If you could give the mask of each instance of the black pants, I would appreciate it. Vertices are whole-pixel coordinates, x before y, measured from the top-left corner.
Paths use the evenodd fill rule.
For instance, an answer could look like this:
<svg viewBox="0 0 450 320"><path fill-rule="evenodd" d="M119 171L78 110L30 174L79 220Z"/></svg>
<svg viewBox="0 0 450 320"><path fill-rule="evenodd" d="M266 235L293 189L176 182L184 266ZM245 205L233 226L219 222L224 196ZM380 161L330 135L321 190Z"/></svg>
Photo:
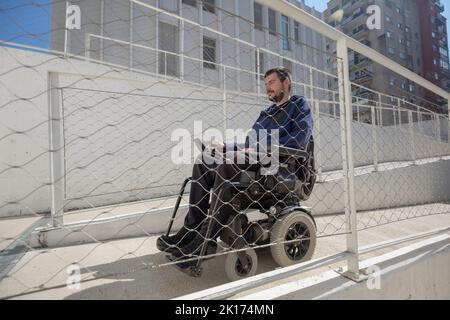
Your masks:
<svg viewBox="0 0 450 320"><path fill-rule="evenodd" d="M259 164L251 164L243 162L246 154L239 152L233 155L234 162L230 163L221 163L223 164L212 163L211 159L205 156L198 158L193 167L192 174L192 178L189 201L189 211L185 219L184 224L186 228L200 230L205 237L206 225L205 220L207 216L210 193L212 190L210 209L210 214L212 218L212 229L211 234L213 237L217 236L220 226L226 224L228 220L231 207L229 203L232 199L235 193L233 188L226 188L226 181L239 182L243 174L247 174L248 171L255 171L259 169Z"/></svg>

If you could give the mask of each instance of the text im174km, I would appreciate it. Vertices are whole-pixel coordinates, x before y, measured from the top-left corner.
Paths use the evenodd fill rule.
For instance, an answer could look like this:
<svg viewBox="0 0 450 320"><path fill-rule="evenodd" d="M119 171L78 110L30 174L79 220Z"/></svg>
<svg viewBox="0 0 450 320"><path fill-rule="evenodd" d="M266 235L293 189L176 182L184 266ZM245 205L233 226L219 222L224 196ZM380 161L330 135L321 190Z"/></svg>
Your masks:
<svg viewBox="0 0 450 320"><path fill-rule="evenodd" d="M243 304L237 305L220 305L217 307L213 307L207 306L203 307L197 306L187 306L183 304L182 306L176 307L175 312L176 315L200 315L205 317L209 314L230 315L274 315L274 310L273 305L247 305Z"/></svg>

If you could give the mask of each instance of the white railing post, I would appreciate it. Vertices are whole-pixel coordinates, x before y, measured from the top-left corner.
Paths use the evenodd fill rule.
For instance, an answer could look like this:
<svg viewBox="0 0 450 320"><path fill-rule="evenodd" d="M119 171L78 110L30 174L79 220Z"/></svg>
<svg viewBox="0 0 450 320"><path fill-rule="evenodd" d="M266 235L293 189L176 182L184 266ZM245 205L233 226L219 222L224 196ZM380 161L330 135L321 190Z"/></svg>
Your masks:
<svg viewBox="0 0 450 320"><path fill-rule="evenodd" d="M381 97L379 93L377 94L378 96L378 100L379 116L379 124L381 128L383 125L383 117L382 112L383 112L382 108Z"/></svg>
<svg viewBox="0 0 450 320"><path fill-rule="evenodd" d="M378 150L377 131L375 120L375 110L374 106L371 106L372 128L372 141L373 139L372 149L374 158L373 159L374 167L374 171L378 171Z"/></svg>
<svg viewBox="0 0 450 320"><path fill-rule="evenodd" d="M67 20L66 20L65 21L64 38L64 58L66 58L67 57L67 53L69 44L69 31L67 23ZM69 6L69 2L67 1L64 3L66 4L65 9L65 15L67 16L67 12Z"/></svg>
<svg viewBox="0 0 450 320"><path fill-rule="evenodd" d="M54 227L58 227L63 225L64 208L64 193L65 189L64 168L64 141L63 114L62 109L58 75L52 72L48 72L48 90L49 112L49 138L50 160L51 190L52 197L51 206L51 225Z"/></svg>
<svg viewBox="0 0 450 320"><path fill-rule="evenodd" d="M393 105L392 110L392 112L394 124L394 128L398 127L397 126L397 120L395 107Z"/></svg>
<svg viewBox="0 0 450 320"><path fill-rule="evenodd" d="M317 130L316 139L315 143L317 147L316 151L317 150L320 150L320 111L319 106L314 98L313 73L313 71L311 67L309 67L309 86L310 100L312 111L314 115L314 120ZM318 181L322 182L322 166L320 158L320 151L318 151L316 157L317 165L318 169L317 176Z"/></svg>
<svg viewBox="0 0 450 320"><path fill-rule="evenodd" d="M447 126L448 124L447 137L447 143L450 144L450 95L449 98L447 100L448 116L448 122Z"/></svg>
<svg viewBox="0 0 450 320"><path fill-rule="evenodd" d="M85 60L89 60L90 58L90 35L89 33L85 33Z"/></svg>
<svg viewBox="0 0 450 320"><path fill-rule="evenodd" d="M435 113L434 116L435 114L435 119L437 135L437 139L440 143L441 139L441 133L440 122L440 118L439 114Z"/></svg>
<svg viewBox="0 0 450 320"><path fill-rule="evenodd" d="M164 75L167 76L167 53L168 52L164 51Z"/></svg>
<svg viewBox="0 0 450 320"><path fill-rule="evenodd" d="M357 122L360 123L360 107L359 103L356 105L357 109Z"/></svg>
<svg viewBox="0 0 450 320"><path fill-rule="evenodd" d="M314 115L315 113L314 120L314 121L316 129L316 136L315 143L317 152L316 153L317 175L317 180L322 183L323 179L322 171L323 173L322 164L320 147L321 145L321 141L320 137L321 133L320 109L320 103L316 101L313 105Z"/></svg>
<svg viewBox="0 0 450 320"><path fill-rule="evenodd" d="M224 133L224 137L226 137L227 123L227 96L226 77L226 67L224 64L223 69L223 119Z"/></svg>
<svg viewBox="0 0 450 320"><path fill-rule="evenodd" d="M134 25L133 24L133 2L130 1L129 4L129 11L130 16L129 29L129 43L130 41L129 48L129 68L130 70L133 69L133 46L132 44L134 43L133 34Z"/></svg>
<svg viewBox="0 0 450 320"><path fill-rule="evenodd" d="M414 136L413 119L412 110L408 110L408 114L409 128L411 143L411 159L416 165L416 158L415 145Z"/></svg>
<svg viewBox="0 0 450 320"><path fill-rule="evenodd" d="M181 52L180 61L180 79L182 83L184 80L184 50L185 52L184 43L184 20L181 20L180 25L181 30L180 41Z"/></svg>
<svg viewBox="0 0 450 320"><path fill-rule="evenodd" d="M334 92L333 93L333 113L334 119L337 119L336 104L336 96Z"/></svg>
<svg viewBox="0 0 450 320"><path fill-rule="evenodd" d="M309 90L311 103L313 103L314 99L314 95L313 80L313 72L311 67L308 68L309 80Z"/></svg>
<svg viewBox="0 0 450 320"><path fill-rule="evenodd" d="M261 89L260 72L260 53L259 48L256 48L256 52L257 66L256 74L257 78L256 82L257 84L257 92L258 102L260 99Z"/></svg>
<svg viewBox="0 0 450 320"><path fill-rule="evenodd" d="M352 145L352 112L351 83L349 77L349 68L346 38L342 38L337 41L337 56L341 61L338 60L338 78L339 88L341 133L342 145L343 171L343 176L345 195L345 211L347 238L346 236L347 252L350 254L347 260L347 275L358 282L360 278L359 265L358 238L357 235L357 223L354 188L354 171Z"/></svg>

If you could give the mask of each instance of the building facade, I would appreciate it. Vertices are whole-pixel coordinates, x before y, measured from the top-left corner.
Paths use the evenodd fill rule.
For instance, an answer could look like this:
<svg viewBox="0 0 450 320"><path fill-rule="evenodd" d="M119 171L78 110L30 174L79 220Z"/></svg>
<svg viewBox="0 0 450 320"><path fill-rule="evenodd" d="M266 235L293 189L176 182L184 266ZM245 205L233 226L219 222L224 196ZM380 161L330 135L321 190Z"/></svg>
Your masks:
<svg viewBox="0 0 450 320"><path fill-rule="evenodd" d="M367 1L345 0L333 0L328 2L327 9L324 13L326 22L331 25L423 77L448 90L449 71L448 66L448 46L446 41L445 18L440 14L443 8L438 1L418 0L377 0ZM350 52L350 77L352 81L379 92L403 99L408 102L422 106L433 111L446 112L443 100L433 97L422 88L393 72L357 53ZM381 11L381 29L369 30L366 22L369 16L366 11L369 5L377 5ZM353 94L360 95L366 94L369 98L377 100L373 95L363 90L355 90ZM343 10L343 17L341 21L336 21L333 14L339 10ZM329 51L334 48L328 45ZM436 72L439 76L439 81L436 76Z"/></svg>
<svg viewBox="0 0 450 320"><path fill-rule="evenodd" d="M227 81L227 89L241 91L257 91L261 84L261 77L254 76L256 72L262 73L273 66L283 65L293 70L293 78L300 82L309 81L308 71L297 62L313 66L321 70L326 68L325 49L326 43L324 37L298 22L252 0L144 0L140 1L106 0L75 0L70 3L79 7L81 14L81 29L64 30L66 2L55 2L53 6L52 33L52 49L80 56L88 56L93 59L152 73L178 77L191 82L220 87L224 85L223 79L229 78L236 81ZM322 18L321 13L305 5L304 1L292 1L292 3L317 17ZM315 86L323 86L324 78L314 77Z"/></svg>

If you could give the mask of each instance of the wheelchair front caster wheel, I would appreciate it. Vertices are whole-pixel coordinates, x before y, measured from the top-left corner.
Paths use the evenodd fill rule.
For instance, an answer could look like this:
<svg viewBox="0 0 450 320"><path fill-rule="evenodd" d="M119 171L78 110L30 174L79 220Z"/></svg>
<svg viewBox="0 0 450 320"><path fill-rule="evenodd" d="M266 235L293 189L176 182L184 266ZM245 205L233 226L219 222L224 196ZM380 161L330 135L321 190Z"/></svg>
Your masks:
<svg viewBox="0 0 450 320"><path fill-rule="evenodd" d="M225 262L225 271L228 278L232 281L238 280L242 279L246 277L252 276L256 273L258 260L257 255L254 249L246 249L248 250L237 252L233 252L227 255Z"/></svg>

